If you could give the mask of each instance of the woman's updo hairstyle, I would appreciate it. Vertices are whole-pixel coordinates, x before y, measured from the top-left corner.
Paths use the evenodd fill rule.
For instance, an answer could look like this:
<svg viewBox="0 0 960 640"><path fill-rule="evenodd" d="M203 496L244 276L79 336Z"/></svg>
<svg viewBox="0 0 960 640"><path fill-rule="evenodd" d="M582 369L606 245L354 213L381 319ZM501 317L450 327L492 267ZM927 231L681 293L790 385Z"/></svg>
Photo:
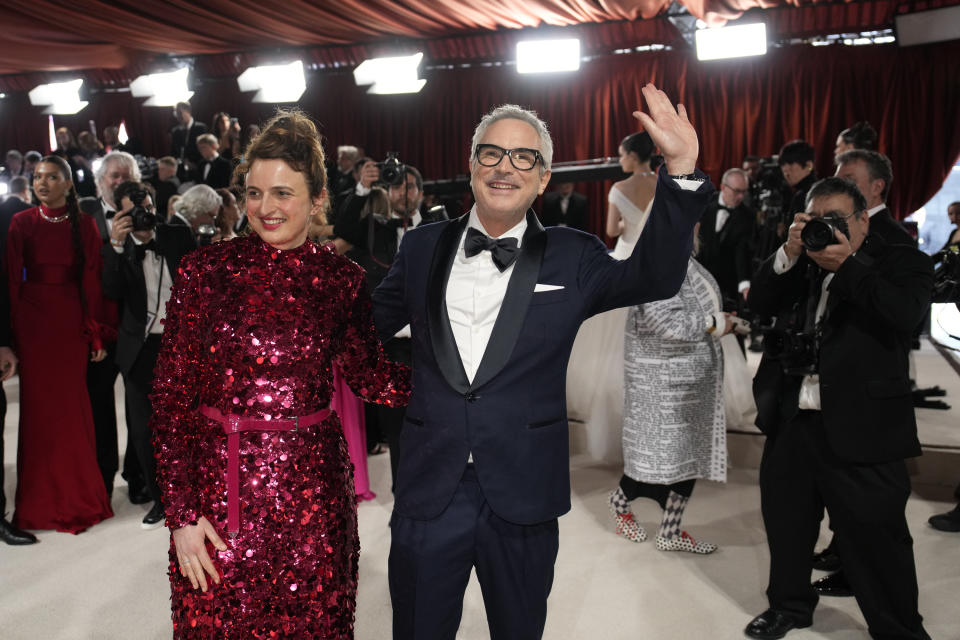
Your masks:
<svg viewBox="0 0 960 640"><path fill-rule="evenodd" d="M263 126L260 134L251 139L245 150L242 161L235 170L235 183L245 185L246 177L253 163L257 160L281 159L294 170L304 174L311 198L321 197L326 186L325 156L316 126L311 119L299 110L278 110L274 117Z"/></svg>
<svg viewBox="0 0 960 640"><path fill-rule="evenodd" d="M649 162L655 151L655 146L649 134L645 131L632 134L624 138L621 143L621 147L628 153L635 153L641 162Z"/></svg>
<svg viewBox="0 0 960 640"><path fill-rule="evenodd" d="M842 131L839 135L845 143L850 144L857 149L876 150L878 134L868 122L858 122L849 128Z"/></svg>

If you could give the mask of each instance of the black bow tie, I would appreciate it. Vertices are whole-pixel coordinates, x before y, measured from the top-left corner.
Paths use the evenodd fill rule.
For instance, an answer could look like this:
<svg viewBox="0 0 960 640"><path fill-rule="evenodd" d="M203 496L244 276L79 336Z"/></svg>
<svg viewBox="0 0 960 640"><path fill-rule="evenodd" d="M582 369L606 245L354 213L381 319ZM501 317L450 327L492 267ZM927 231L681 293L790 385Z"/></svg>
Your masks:
<svg viewBox="0 0 960 640"><path fill-rule="evenodd" d="M137 259L141 262L144 258L147 250L153 251L155 253L157 252L156 247L156 243L154 239L152 239L147 242L137 245L136 243L134 248L136 253Z"/></svg>
<svg viewBox="0 0 960 640"><path fill-rule="evenodd" d="M472 227L467 230L464 248L466 257L473 257L482 251L487 250L491 252L492 260L501 273L514 262L518 253L518 240L514 238L507 238L493 239Z"/></svg>

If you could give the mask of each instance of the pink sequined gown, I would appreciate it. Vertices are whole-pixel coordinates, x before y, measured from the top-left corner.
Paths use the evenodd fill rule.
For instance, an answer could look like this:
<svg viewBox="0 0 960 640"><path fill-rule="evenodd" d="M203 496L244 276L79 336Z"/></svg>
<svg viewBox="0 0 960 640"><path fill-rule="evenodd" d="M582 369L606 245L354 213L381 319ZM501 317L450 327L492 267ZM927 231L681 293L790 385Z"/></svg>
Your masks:
<svg viewBox="0 0 960 640"><path fill-rule="evenodd" d="M318 638L329 639L352 638L359 550L354 487L346 443L335 413L321 424L291 432L240 433L240 533L233 539L227 533L227 440L220 423L200 416L195 408L202 403L227 414L269 419L310 415L328 406L332 392L332 366L337 366L352 389L367 400L390 404L405 404L409 391L409 370L384 360L374 333L363 273L355 264L309 242L290 251L278 251L254 236L218 243L183 258L168 310L161 353L157 364L153 400L157 473L171 530L205 517L212 522L229 547L223 553L207 547L223 578L204 595L179 574L172 540L169 570L175 638Z"/></svg>

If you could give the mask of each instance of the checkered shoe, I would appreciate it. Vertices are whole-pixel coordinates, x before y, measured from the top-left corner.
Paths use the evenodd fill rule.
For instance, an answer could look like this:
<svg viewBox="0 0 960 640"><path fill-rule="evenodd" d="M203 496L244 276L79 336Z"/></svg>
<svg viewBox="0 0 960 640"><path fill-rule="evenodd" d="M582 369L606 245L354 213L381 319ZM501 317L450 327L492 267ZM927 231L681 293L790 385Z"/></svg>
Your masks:
<svg viewBox="0 0 960 640"><path fill-rule="evenodd" d="M621 490L619 488L610 493L608 499L609 507L614 518L616 534L624 537L633 542L639 543L645 541L647 536L645 530L637 523Z"/></svg>
<svg viewBox="0 0 960 640"><path fill-rule="evenodd" d="M682 531L680 537L676 538L668 538L658 535L656 539L656 548L661 551L681 551L702 554L709 554L718 549L717 545L703 542L698 542L685 531Z"/></svg>
<svg viewBox="0 0 960 640"><path fill-rule="evenodd" d="M614 514L615 520L615 533L633 542L639 543L646 540L646 533L642 526L636 522L632 513L623 514L618 513Z"/></svg>

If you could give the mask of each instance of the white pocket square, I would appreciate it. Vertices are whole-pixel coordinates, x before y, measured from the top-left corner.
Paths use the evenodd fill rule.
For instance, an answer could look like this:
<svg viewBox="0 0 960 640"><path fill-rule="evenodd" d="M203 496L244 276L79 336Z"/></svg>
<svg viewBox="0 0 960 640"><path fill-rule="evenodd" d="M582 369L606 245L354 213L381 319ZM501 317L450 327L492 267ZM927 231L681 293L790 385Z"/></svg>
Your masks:
<svg viewBox="0 0 960 640"><path fill-rule="evenodd" d="M557 290L564 289L564 286L560 285L556 285L537 283L535 286L534 293L540 292L544 292Z"/></svg>

